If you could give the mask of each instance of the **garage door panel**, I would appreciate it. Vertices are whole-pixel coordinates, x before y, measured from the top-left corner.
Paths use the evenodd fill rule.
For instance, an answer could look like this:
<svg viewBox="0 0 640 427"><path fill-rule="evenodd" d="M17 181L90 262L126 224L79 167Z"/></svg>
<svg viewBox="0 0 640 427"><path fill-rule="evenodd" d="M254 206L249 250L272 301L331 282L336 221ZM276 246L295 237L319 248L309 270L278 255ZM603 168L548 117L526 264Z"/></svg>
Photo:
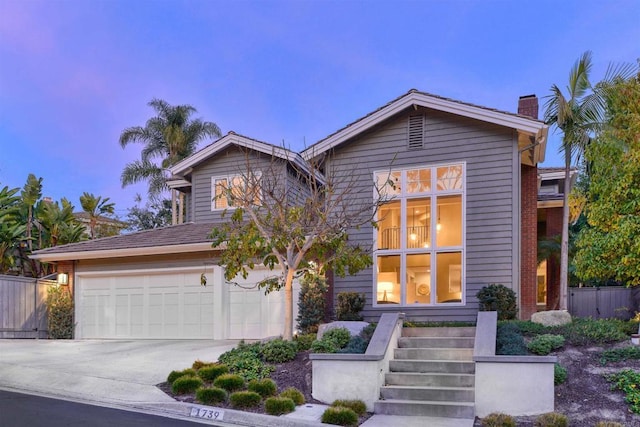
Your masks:
<svg viewBox="0 0 640 427"><path fill-rule="evenodd" d="M148 338L213 338L214 307L213 286L203 287L199 285L200 272L159 272L121 274L110 277L104 277L99 275L84 277L79 273L78 287L80 306L77 315L81 321L80 338L121 338L125 337Z"/></svg>

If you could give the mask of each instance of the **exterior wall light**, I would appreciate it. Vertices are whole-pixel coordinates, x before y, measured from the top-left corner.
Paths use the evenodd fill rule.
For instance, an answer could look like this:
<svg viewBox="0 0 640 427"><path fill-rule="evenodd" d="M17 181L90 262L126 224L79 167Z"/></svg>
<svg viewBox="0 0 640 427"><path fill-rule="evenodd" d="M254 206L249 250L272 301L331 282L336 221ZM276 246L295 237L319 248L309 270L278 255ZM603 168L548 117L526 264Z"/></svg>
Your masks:
<svg viewBox="0 0 640 427"><path fill-rule="evenodd" d="M57 281L58 285L62 285L65 286L69 284L69 278L67 273L58 273L57 277Z"/></svg>

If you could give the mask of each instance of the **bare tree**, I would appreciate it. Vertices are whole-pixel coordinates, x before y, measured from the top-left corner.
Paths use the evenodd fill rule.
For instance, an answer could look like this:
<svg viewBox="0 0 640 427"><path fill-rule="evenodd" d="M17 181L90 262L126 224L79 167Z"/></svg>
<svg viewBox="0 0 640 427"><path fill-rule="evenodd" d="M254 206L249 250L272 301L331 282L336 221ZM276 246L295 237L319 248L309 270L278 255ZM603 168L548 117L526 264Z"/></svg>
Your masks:
<svg viewBox="0 0 640 427"><path fill-rule="evenodd" d="M384 201L381 197L371 198L370 188L366 189L368 197L362 197L362 188L349 170L324 169L330 163L327 156L319 160L304 160L301 156L286 149L275 147L270 157L250 149L245 152L245 163L237 175L216 185L214 201L219 200L231 213L231 219L213 230L213 246L222 249L220 264L225 267L225 278L230 281L240 273L245 279L256 264L262 264L271 269L279 269L280 275L262 280L258 285L267 292L285 289L285 323L283 337L291 340L293 331L293 280L312 266L322 272L330 269L337 275L353 274L372 265L371 248L349 242L349 231L368 224L375 227L377 210ZM372 179L371 186L377 188Z"/></svg>

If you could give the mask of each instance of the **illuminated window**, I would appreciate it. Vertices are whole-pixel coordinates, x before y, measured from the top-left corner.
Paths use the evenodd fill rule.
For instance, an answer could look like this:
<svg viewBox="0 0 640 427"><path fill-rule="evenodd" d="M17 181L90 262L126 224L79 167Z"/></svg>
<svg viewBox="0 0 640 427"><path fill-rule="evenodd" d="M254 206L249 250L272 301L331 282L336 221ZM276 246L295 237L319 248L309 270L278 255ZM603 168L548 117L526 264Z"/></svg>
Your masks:
<svg viewBox="0 0 640 427"><path fill-rule="evenodd" d="M219 210L238 206L237 200L242 199L247 201L252 200L254 206L260 206L262 199L260 186L259 184L261 176L261 172L256 172L247 179L241 175L237 175L218 177L212 177L212 210Z"/></svg>
<svg viewBox="0 0 640 427"><path fill-rule="evenodd" d="M465 164L451 164L453 165L416 167L376 172L374 177L379 189L375 196L387 201L378 210L378 228L374 231L376 240L374 289L377 296L377 304L426 305L460 303L464 302L464 210Z"/></svg>

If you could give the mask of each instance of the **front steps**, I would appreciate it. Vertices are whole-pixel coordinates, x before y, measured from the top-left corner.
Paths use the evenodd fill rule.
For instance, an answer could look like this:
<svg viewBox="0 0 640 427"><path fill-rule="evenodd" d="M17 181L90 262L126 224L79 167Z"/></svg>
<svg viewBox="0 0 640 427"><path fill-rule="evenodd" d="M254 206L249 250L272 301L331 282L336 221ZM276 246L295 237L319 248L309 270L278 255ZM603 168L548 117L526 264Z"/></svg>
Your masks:
<svg viewBox="0 0 640 427"><path fill-rule="evenodd" d="M394 359L389 361L389 372L385 377L386 385L381 388L381 399L373 405L376 414L454 418L475 418L474 404L475 364L472 359L475 331L474 327L449 327L445 328L429 327L427 328L403 328L402 336L398 341L398 347L394 353Z"/></svg>

